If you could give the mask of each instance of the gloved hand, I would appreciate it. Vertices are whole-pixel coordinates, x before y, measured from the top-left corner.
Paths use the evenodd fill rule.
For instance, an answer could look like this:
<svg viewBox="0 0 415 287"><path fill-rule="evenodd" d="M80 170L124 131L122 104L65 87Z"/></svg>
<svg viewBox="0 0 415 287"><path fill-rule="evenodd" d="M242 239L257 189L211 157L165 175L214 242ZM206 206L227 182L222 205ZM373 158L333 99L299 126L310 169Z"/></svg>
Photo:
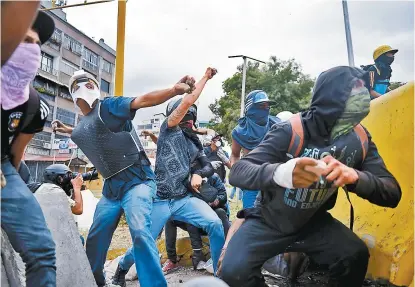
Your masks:
<svg viewBox="0 0 415 287"><path fill-rule="evenodd" d="M224 164L220 161L212 161L210 162L213 168L216 169L217 169L223 165Z"/></svg>
<svg viewBox="0 0 415 287"><path fill-rule="evenodd" d="M226 155L222 148L220 148L217 150L217 154L218 156L224 164L228 163L230 161L228 157Z"/></svg>

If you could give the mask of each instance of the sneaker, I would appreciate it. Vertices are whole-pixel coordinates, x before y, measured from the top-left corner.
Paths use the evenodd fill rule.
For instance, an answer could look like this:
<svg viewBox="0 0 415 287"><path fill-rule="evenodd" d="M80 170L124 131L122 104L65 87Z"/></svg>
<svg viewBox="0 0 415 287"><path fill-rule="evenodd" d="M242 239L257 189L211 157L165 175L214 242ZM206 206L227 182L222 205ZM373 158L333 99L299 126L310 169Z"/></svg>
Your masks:
<svg viewBox="0 0 415 287"><path fill-rule="evenodd" d="M206 271L210 273L210 274L214 274L213 263L212 259L209 259L206 263L204 267Z"/></svg>
<svg viewBox="0 0 415 287"><path fill-rule="evenodd" d="M175 263L169 259L164 263L164 264L162 268L163 273L166 275L172 272L173 272L179 268L179 267L178 263Z"/></svg>
<svg viewBox="0 0 415 287"><path fill-rule="evenodd" d="M206 259L204 255L201 250L196 250L198 251L193 251L192 259L192 263L194 270L203 270L206 263Z"/></svg>
<svg viewBox="0 0 415 287"><path fill-rule="evenodd" d="M128 270L125 270L121 269L120 265L118 265L112 280L112 284L116 286L126 287L126 284L125 277L128 272Z"/></svg>

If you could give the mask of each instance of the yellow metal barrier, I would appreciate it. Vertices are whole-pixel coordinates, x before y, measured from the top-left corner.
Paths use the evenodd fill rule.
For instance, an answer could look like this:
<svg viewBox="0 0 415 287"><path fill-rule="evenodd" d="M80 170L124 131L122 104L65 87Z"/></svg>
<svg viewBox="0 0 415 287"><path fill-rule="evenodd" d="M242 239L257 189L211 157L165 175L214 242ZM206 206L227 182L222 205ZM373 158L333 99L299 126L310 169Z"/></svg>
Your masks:
<svg viewBox="0 0 415 287"><path fill-rule="evenodd" d="M413 187L414 181L414 83L411 82L371 102L371 114L363 121L363 125L369 130L387 167L397 179L402 189L402 199L397 208L392 209L375 206L357 196L351 195L351 199L355 210L355 223L354 231L365 241L369 248L371 256L367 276L375 278L384 278L398 286L408 286L412 283L414 276L414 191ZM331 214L348 226L349 222L349 204L343 192L340 192L338 201Z"/></svg>

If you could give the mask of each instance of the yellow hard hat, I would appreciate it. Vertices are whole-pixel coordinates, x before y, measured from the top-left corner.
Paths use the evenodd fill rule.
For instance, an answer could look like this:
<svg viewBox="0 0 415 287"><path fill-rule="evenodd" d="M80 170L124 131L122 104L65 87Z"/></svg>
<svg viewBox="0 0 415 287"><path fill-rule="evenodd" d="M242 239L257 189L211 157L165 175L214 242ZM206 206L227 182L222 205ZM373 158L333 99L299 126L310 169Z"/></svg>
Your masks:
<svg viewBox="0 0 415 287"><path fill-rule="evenodd" d="M374 50L373 54L373 58L375 61L382 55L388 52L390 52L394 54L399 51L397 50L399 49L393 49L391 46L387 45L382 45L380 46Z"/></svg>

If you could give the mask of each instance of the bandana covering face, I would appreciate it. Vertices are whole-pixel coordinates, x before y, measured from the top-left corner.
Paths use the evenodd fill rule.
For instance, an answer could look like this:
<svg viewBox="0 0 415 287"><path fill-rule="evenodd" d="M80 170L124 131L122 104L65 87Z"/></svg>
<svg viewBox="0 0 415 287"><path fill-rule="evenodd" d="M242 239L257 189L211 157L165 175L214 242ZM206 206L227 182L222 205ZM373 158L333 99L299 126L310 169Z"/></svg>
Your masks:
<svg viewBox="0 0 415 287"><path fill-rule="evenodd" d="M39 45L26 43L21 43L14 52L11 57L1 69L1 105L4 110L10 110L25 103L29 98L29 87L30 83L34 78L40 65L41 54Z"/></svg>
<svg viewBox="0 0 415 287"><path fill-rule="evenodd" d="M100 92L97 83L90 79L85 78L81 78L74 81L71 87L71 94L75 104L77 99L82 99L86 101L91 108L93 104L96 100L100 98Z"/></svg>
<svg viewBox="0 0 415 287"><path fill-rule="evenodd" d="M253 150L263 139L273 124L278 123L278 119L269 115L270 111L269 108L265 109L259 108L260 104L252 104L247 110L245 116L238 121L238 125L236 127L232 132L232 138L240 145L244 148L248 150Z"/></svg>
<svg viewBox="0 0 415 287"><path fill-rule="evenodd" d="M355 86L352 90L350 95L348 99L343 113L336 123L331 132L331 139L334 140L340 136L348 133L357 125L369 114L370 108L370 94L367 88L364 86L363 81L359 80L358 81Z"/></svg>

